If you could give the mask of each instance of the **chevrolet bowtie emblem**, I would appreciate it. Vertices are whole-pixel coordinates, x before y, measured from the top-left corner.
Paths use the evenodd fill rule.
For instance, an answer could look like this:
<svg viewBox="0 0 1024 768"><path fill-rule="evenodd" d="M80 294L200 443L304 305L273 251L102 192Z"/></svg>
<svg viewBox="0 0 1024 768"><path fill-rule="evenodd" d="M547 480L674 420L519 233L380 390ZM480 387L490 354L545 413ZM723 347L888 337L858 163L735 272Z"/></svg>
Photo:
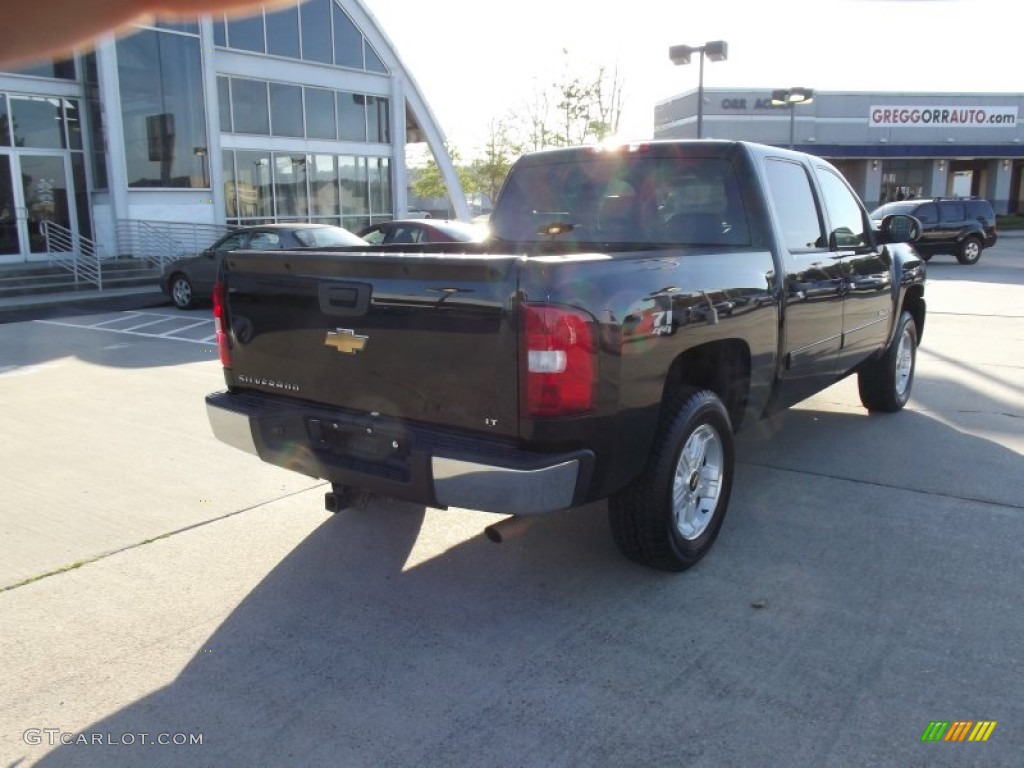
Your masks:
<svg viewBox="0 0 1024 768"><path fill-rule="evenodd" d="M368 336L358 335L351 329L345 329L339 328L335 331L328 331L324 343L328 346L333 347L338 351L345 354L353 354L364 349L368 340Z"/></svg>

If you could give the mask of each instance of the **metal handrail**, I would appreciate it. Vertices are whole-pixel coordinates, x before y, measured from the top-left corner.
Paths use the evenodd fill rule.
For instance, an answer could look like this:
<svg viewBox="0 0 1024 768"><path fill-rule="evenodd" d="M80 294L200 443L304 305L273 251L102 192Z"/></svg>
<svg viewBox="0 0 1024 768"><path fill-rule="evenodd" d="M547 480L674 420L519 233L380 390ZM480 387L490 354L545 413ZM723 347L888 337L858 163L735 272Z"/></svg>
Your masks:
<svg viewBox="0 0 1024 768"><path fill-rule="evenodd" d="M73 273L76 284L81 281L95 284L102 291L102 275L100 246L91 240L51 220L43 220L40 226L45 239L47 255L50 263L65 269Z"/></svg>
<svg viewBox="0 0 1024 768"><path fill-rule="evenodd" d="M186 255L197 254L211 245L220 237L233 228L225 225L182 222L151 221L132 219L118 219L115 223L118 255L129 256L146 261L162 269L169 262Z"/></svg>

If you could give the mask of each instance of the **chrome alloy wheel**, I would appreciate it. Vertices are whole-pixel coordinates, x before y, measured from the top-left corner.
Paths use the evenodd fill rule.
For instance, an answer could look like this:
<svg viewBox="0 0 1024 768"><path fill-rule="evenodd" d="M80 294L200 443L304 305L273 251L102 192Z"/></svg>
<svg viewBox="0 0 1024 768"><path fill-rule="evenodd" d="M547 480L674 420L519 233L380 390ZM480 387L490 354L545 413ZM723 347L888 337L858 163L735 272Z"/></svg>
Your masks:
<svg viewBox="0 0 1024 768"><path fill-rule="evenodd" d="M695 540L706 530L712 519L721 493L724 468L722 439L716 430L708 424L702 424L690 435L682 449L676 466L673 484L673 516L677 531L682 538L689 541Z"/></svg>
<svg viewBox="0 0 1024 768"><path fill-rule="evenodd" d="M906 394L911 378L913 370L913 351L914 339L909 327L904 327L900 337L896 356L895 373L895 386L898 397L903 398Z"/></svg>
<svg viewBox="0 0 1024 768"><path fill-rule="evenodd" d="M192 287L189 281L185 278L180 276L174 279L172 287L172 298L175 304L179 307L186 307L191 303L192 297Z"/></svg>

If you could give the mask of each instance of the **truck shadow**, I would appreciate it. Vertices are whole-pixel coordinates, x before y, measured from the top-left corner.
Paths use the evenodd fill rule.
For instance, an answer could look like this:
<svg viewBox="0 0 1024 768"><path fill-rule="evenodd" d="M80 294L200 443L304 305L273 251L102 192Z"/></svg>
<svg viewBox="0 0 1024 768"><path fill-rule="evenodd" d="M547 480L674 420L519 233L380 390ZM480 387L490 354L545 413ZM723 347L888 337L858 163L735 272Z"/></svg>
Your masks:
<svg viewBox="0 0 1024 768"><path fill-rule="evenodd" d="M987 654L958 662L959 675L970 676L993 712L1016 696L1005 662L1016 646L1015 612L998 608L1014 602L1023 569L1015 545L1023 530L1020 515L980 529L969 549L949 537L970 498L1020 508L1020 455L910 410L885 418L802 409L750 428L738 445L740 463L730 516L711 556L683 576L653 572L623 561L613 548L602 503L545 516L501 546L475 536L418 562L411 558L428 512L412 503L374 502L367 510L348 510L321 523L246 596L171 683L90 725L88 733L203 733L201 747L66 746L53 751L38 766L129 765L171 765L280 765L627 764L629 755L673 754L673 763L715 765L741 754L789 754L800 744L795 762L824 764L833 745L872 728L904 765L915 760L891 715L918 711L917 670L984 641ZM986 570L1006 574L978 591L976 548L986 551ZM810 720L829 731L828 740L801 739ZM849 701L888 701L851 719ZM964 455L973 457L970 476L950 470ZM826 659L843 658L842 671L827 671ZM750 743L734 741L744 729L759 735ZM715 717L693 719L697 707Z"/></svg>

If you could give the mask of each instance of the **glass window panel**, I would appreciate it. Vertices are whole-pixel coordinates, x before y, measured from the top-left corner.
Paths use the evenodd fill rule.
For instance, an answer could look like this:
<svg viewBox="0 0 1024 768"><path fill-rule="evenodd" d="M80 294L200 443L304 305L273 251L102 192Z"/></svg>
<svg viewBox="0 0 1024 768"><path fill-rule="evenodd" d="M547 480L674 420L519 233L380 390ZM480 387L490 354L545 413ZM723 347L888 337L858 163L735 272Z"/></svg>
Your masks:
<svg viewBox="0 0 1024 768"><path fill-rule="evenodd" d="M98 189L106 189L108 185L106 169L106 160L104 143L103 139L104 133L95 53L91 52L83 56L84 70L84 85L86 116L88 122L90 134L93 138L92 145L91 161L94 187Z"/></svg>
<svg viewBox="0 0 1024 768"><path fill-rule="evenodd" d="M372 72L387 74L388 70L376 52L368 42L364 40L365 62L365 69Z"/></svg>
<svg viewBox="0 0 1024 768"><path fill-rule="evenodd" d="M231 89L233 124L234 132L269 135L270 131L268 101L268 84L263 81L257 81L239 78L232 78Z"/></svg>
<svg viewBox="0 0 1024 768"><path fill-rule="evenodd" d="M311 155L310 160L310 213L315 216L338 216L340 212L340 204L336 156L332 155Z"/></svg>
<svg viewBox="0 0 1024 768"><path fill-rule="evenodd" d="M825 244L817 207L807 175L802 166L788 161L770 159L765 162L770 191L776 208L785 246L792 252L806 251L824 248Z"/></svg>
<svg viewBox="0 0 1024 768"><path fill-rule="evenodd" d="M331 0L310 0L300 6L302 42L302 59L330 64L333 60L333 46L331 34Z"/></svg>
<svg viewBox="0 0 1024 768"><path fill-rule="evenodd" d="M352 233L357 233L370 225L372 219L368 216L347 216L342 218L342 227Z"/></svg>
<svg viewBox="0 0 1024 768"><path fill-rule="evenodd" d="M243 219L268 218L273 216L272 180L270 152L236 151L236 180L238 215Z"/></svg>
<svg viewBox="0 0 1024 768"><path fill-rule="evenodd" d="M11 172L11 157L7 154L0 154L0 255L20 254L21 246L16 215L16 207ZM0 94L0 104L4 99Z"/></svg>
<svg viewBox="0 0 1024 768"><path fill-rule="evenodd" d="M0 146L11 146L10 129L10 120L7 109L7 100L5 94L0 94ZM0 184L3 180L3 177L0 177Z"/></svg>
<svg viewBox="0 0 1024 768"><path fill-rule="evenodd" d="M299 155L275 154L274 158L275 166L275 191L276 213L277 217L293 217L300 216L304 217L308 215L306 176L306 155Z"/></svg>
<svg viewBox="0 0 1024 768"><path fill-rule="evenodd" d="M71 157L75 204L79 234L87 238L92 238L92 226L90 214L91 208L89 201L88 190L85 169L85 161L83 153L72 153Z"/></svg>
<svg viewBox="0 0 1024 768"><path fill-rule="evenodd" d="M390 143L389 108L389 99L382 97L366 96L366 104L367 120L368 124L367 133L369 142Z"/></svg>
<svg viewBox="0 0 1024 768"><path fill-rule="evenodd" d="M371 210L374 217L384 214L390 214L393 210L391 184L390 158L377 158L370 161L370 180Z"/></svg>
<svg viewBox="0 0 1024 768"><path fill-rule="evenodd" d="M40 97L12 97L10 98L11 122L14 134L14 146L29 148L66 148L62 125L61 100L56 98Z"/></svg>
<svg viewBox="0 0 1024 768"><path fill-rule="evenodd" d="M342 216L358 216L368 218L369 210L367 162L366 157L357 157L343 156L338 158L342 192ZM345 224L346 228L352 231L358 231Z"/></svg>
<svg viewBox="0 0 1024 768"><path fill-rule="evenodd" d="M79 106L78 100L70 99L63 99L64 116L67 135L67 144L70 149L83 149Z"/></svg>
<svg viewBox="0 0 1024 768"><path fill-rule="evenodd" d="M228 44L230 48L252 51L261 53L265 52L263 18L262 11L254 15L238 18L230 18L227 23L228 29Z"/></svg>
<svg viewBox="0 0 1024 768"><path fill-rule="evenodd" d="M276 136L285 136L300 137L304 136L303 119L302 88L298 86L271 83L270 88L272 127L272 133Z"/></svg>
<svg viewBox="0 0 1024 768"><path fill-rule="evenodd" d="M335 140L337 136L334 92L326 89L312 88L305 88L305 102L306 134L308 138L326 139Z"/></svg>
<svg viewBox="0 0 1024 768"><path fill-rule="evenodd" d="M365 142L366 138L366 109L365 105L366 97L361 94L356 94L345 92L337 92L337 107L339 134L341 140Z"/></svg>
<svg viewBox="0 0 1024 768"><path fill-rule="evenodd" d="M218 100L220 127L221 132L232 133L230 90L229 77L217 76L218 94Z"/></svg>
<svg viewBox="0 0 1024 768"><path fill-rule="evenodd" d="M77 77L74 59L62 59L42 62L17 69L11 70L13 74L69 80L75 80Z"/></svg>
<svg viewBox="0 0 1024 768"><path fill-rule="evenodd" d="M208 186L206 167L207 146L205 106L202 84L199 38L152 30L144 30L116 42L129 187L146 187L196 188Z"/></svg>
<svg viewBox="0 0 1024 768"><path fill-rule="evenodd" d="M832 226L831 235L837 248L861 248L870 244L870 237L867 233L866 221L859 202L854 195L838 176L829 170L822 168L818 174L825 205Z"/></svg>
<svg viewBox="0 0 1024 768"><path fill-rule="evenodd" d="M218 16L213 19L214 39L215 45L219 47L226 47L227 43L226 30L226 24L223 16Z"/></svg>
<svg viewBox="0 0 1024 768"><path fill-rule="evenodd" d="M345 12L337 5L332 3L334 26L334 46L335 58L335 65L360 69L364 68L362 45L362 34Z"/></svg>
<svg viewBox="0 0 1024 768"><path fill-rule="evenodd" d="M276 12L266 14L266 21L267 51L269 54L300 59L299 33L299 16L298 5L292 5Z"/></svg>
<svg viewBox="0 0 1024 768"><path fill-rule="evenodd" d="M234 160L234 153L228 149L222 152L222 176L224 187L225 210L227 218L236 217L238 214L237 193L236 186Z"/></svg>

